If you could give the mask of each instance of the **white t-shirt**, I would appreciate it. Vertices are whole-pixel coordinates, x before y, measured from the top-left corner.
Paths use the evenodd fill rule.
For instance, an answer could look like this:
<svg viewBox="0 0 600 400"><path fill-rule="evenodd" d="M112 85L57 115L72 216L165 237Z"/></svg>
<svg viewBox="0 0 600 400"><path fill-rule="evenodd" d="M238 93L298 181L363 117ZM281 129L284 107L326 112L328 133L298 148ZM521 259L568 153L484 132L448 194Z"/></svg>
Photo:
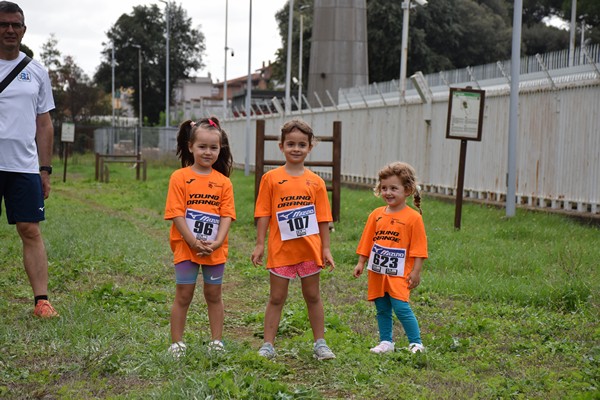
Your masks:
<svg viewBox="0 0 600 400"><path fill-rule="evenodd" d="M39 173L39 166L36 142L36 117L55 108L50 80L47 71L38 61L32 60L0 94L0 170L12 172L33 173ZM21 51L16 60L7 61L0 59L0 81L5 78L26 55Z"/></svg>

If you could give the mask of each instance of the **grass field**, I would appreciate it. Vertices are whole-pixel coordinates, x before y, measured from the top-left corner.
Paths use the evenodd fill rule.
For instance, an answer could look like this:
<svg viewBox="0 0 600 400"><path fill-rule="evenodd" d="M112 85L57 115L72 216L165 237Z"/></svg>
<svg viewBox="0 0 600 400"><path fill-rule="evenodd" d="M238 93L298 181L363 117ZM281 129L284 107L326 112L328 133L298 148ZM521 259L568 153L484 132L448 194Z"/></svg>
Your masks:
<svg viewBox="0 0 600 400"><path fill-rule="evenodd" d="M205 350L209 335L206 307L199 289L190 310L185 336L189 351L184 359L174 360L165 353L169 343L169 315L175 287L168 241L169 223L161 219L169 176L176 165L150 165L147 183L134 180L135 172L126 166L111 166L111 183L94 182L93 159L87 155L70 158L67 182L63 184L60 161L56 160L52 195L46 206L48 220L42 226L50 262L50 296L61 317L50 321L33 319L31 291L22 266L20 242L13 227L7 225L3 214L0 226L0 399L491 399L600 399L600 229L595 225L560 216L518 210L514 218L506 219L504 210L482 205L464 204L461 231L453 229L454 204L425 196L422 204L430 251L418 290L413 291L412 302L428 352L414 355L403 349L408 344L399 323L395 321L396 353L381 356L370 354L368 349L379 341L373 304L366 301L366 277L354 280L355 249L368 213L382 203L368 190L343 189L341 219L332 233L332 250L338 268L322 274L322 294L325 305L327 340L338 358L322 363L312 359L310 329L298 282L292 282L276 345L279 354L272 362L257 356L268 289L268 273L248 262L255 238L253 222L253 177L236 171L233 177L238 218L230 233L230 256L224 282L226 354L212 355Z"/></svg>

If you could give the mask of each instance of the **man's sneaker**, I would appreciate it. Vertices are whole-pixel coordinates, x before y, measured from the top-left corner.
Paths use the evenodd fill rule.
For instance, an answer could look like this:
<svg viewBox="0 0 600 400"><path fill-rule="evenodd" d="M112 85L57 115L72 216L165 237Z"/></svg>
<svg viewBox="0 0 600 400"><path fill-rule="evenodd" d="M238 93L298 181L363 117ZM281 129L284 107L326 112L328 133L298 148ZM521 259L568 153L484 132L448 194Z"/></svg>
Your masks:
<svg viewBox="0 0 600 400"><path fill-rule="evenodd" d="M335 355L327 345L325 339L319 339L314 343L313 354L314 358L318 360L335 359L336 357Z"/></svg>
<svg viewBox="0 0 600 400"><path fill-rule="evenodd" d="M272 359L276 355L275 350L272 344L267 342L265 342L261 347L258 352L259 355L268 359Z"/></svg>
<svg viewBox="0 0 600 400"><path fill-rule="evenodd" d="M186 346L182 341L178 341L180 342L172 343L168 349L168 353L172 356L176 358L179 358L185 355L186 350Z"/></svg>
<svg viewBox="0 0 600 400"><path fill-rule="evenodd" d="M395 347L394 343L393 343L389 341L382 341L377 345L369 350L373 353L381 354L390 352L394 352Z"/></svg>
<svg viewBox="0 0 600 400"><path fill-rule="evenodd" d="M52 318L60 316L52 306L48 300L39 300L36 305L33 314L34 316L42 318Z"/></svg>
<svg viewBox="0 0 600 400"><path fill-rule="evenodd" d="M411 343L410 345L409 343L408 350L413 353L422 352L426 351L425 350L425 348L422 344L418 343Z"/></svg>
<svg viewBox="0 0 600 400"><path fill-rule="evenodd" d="M222 352L225 350L223 342L219 340L212 340L208 345L208 351L211 352Z"/></svg>

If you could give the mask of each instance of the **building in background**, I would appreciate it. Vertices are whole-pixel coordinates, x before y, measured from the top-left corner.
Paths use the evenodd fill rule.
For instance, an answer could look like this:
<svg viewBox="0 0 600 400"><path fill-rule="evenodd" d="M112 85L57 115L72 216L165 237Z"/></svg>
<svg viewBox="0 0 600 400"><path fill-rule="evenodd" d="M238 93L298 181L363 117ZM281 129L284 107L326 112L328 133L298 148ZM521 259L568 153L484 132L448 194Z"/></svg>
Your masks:
<svg viewBox="0 0 600 400"><path fill-rule="evenodd" d="M203 117L214 115L220 118L225 118L223 107L224 82L213 83L210 74L206 77L198 77L178 82L174 89L174 99L172 109L172 120L180 122L189 119L197 120ZM251 106L254 114L268 113L275 112L271 99L275 97L283 99L284 91L270 90L276 85L272 80L272 64L263 62L262 67L256 70L251 76L252 92ZM247 75L227 80L227 97L229 106L227 117L243 115L245 111L245 101L247 85Z"/></svg>
<svg viewBox="0 0 600 400"><path fill-rule="evenodd" d="M218 89L213 84L211 75L204 77L195 77L185 80L179 81L174 88L173 104L171 110L173 120L179 122L190 119L196 120L214 114L212 110L217 108L222 102Z"/></svg>
<svg viewBox="0 0 600 400"><path fill-rule="evenodd" d="M326 104L330 106L327 91L337 101L338 90L342 88L355 87L368 84L367 9L366 0L315 0L313 8L313 27L311 43L310 60L308 84L308 99L311 105L319 105L314 93Z"/></svg>

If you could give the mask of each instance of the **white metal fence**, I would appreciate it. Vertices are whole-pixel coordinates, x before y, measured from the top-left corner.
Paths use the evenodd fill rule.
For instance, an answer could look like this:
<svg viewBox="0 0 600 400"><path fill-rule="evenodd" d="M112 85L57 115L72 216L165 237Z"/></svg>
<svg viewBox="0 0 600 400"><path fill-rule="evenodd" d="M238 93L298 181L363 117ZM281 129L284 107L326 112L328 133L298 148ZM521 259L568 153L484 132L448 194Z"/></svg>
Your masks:
<svg viewBox="0 0 600 400"><path fill-rule="evenodd" d="M397 90L385 93L378 87L375 93L355 88L347 89L337 105L293 112L286 117L282 113L253 117L248 133L244 118L224 121L224 125L230 136L235 160L238 164L254 164L255 118L265 118L267 134L278 134L280 126L289 118L300 117L308 122L318 135L330 135L334 120L342 121L342 179L348 182L374 185L379 168L392 161L401 160L411 163L418 172L423 188L428 192L455 195L457 178L460 141L445 139L449 86L432 86L433 102L428 108L413 89L407 90L406 103L399 105ZM600 215L600 71L600 56L596 47L593 62L560 69L543 69L525 73L520 77L519 116L517 147L517 204L538 208L561 210ZM504 76L477 80L478 86L486 91L482 141L468 143L464 191L464 198L505 202L508 153L509 80ZM311 153L310 160L327 160L331 153L330 143L321 143ZM282 157L275 144L265 149L265 158ZM450 84L454 87L473 86L474 80L469 77L466 82Z"/></svg>

